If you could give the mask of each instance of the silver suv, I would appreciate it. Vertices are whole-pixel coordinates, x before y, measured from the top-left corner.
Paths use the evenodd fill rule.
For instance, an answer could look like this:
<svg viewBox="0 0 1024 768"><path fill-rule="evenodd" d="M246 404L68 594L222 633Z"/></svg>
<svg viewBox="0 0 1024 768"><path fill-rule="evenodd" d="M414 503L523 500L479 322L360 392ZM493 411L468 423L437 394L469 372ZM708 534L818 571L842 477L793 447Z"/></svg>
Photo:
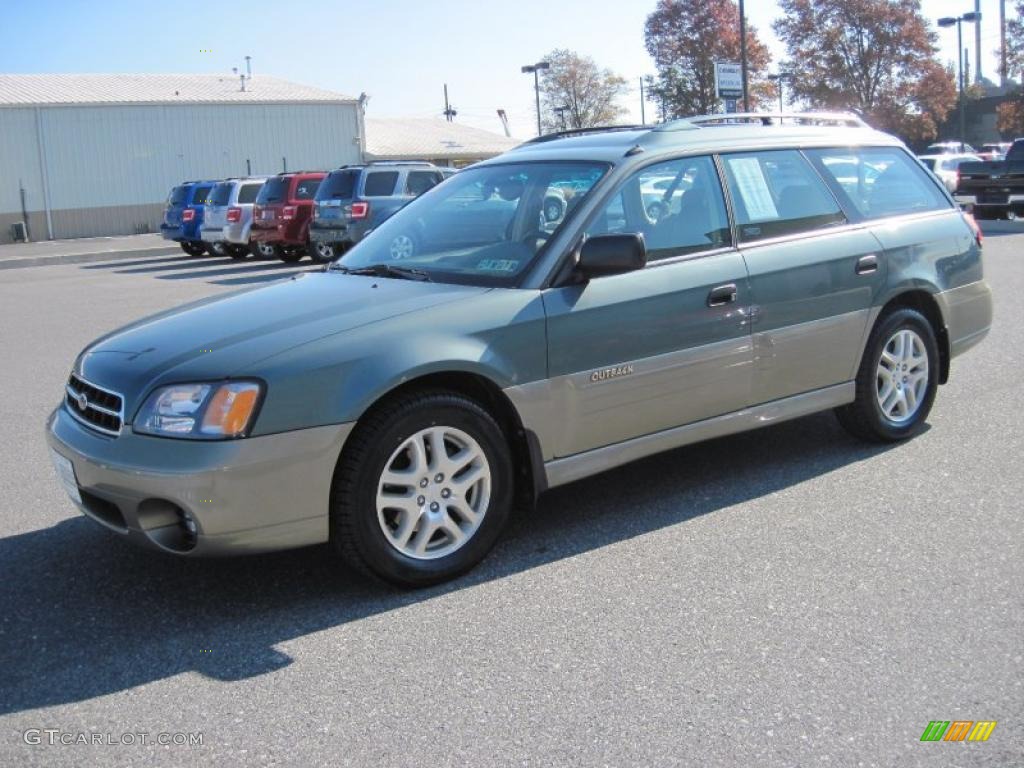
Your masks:
<svg viewBox="0 0 1024 768"><path fill-rule="evenodd" d="M981 232L898 140L844 116L803 115L792 118L720 116L535 141L458 173L408 204L325 270L163 313L108 334L82 351L46 429L59 477L82 511L118 534L180 557L255 552L329 542L347 563L401 585L423 585L454 577L480 561L496 541L516 504L529 504L540 492L671 448L830 409L849 432L871 441L899 441L918 435L955 358L985 338L992 320L991 292L983 278ZM542 213L553 189L566 203L554 222ZM395 245L412 240L417 248L397 259Z"/></svg>
<svg viewBox="0 0 1024 768"><path fill-rule="evenodd" d="M202 240L210 244L210 249L215 255L226 256L239 260L247 258L250 252L249 244L254 202L267 177L244 177L223 180L215 185L207 201L201 232Z"/></svg>

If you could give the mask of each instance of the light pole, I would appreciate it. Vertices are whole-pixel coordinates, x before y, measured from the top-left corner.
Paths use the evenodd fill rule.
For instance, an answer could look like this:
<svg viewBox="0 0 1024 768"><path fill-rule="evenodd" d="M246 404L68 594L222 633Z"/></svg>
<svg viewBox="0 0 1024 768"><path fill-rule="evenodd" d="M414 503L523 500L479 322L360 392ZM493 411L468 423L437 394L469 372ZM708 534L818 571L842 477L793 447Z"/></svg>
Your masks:
<svg viewBox="0 0 1024 768"><path fill-rule="evenodd" d="M553 111L557 114L560 121L561 130L565 132L566 128L565 113L571 110L571 106L567 105L555 107L554 106Z"/></svg>
<svg viewBox="0 0 1024 768"><path fill-rule="evenodd" d="M776 74L768 75L768 79L777 82L779 93L779 106L780 114L784 111L783 98L783 82L787 80L791 81L793 76L792 73L786 72L780 72Z"/></svg>
<svg viewBox="0 0 1024 768"><path fill-rule="evenodd" d="M537 132L539 137L541 134L541 118L539 94L539 71L550 69L550 63L546 61L542 61L534 64L521 66L522 73L530 73L534 74L535 84L535 91L537 115Z"/></svg>
<svg viewBox="0 0 1024 768"><path fill-rule="evenodd" d="M980 22L981 12L969 12L956 17L945 17L938 19L937 23L940 28L948 28L955 25L957 29L957 34L959 101L959 127L961 150L963 150L963 144L965 140L966 132L965 99L964 86L962 32L962 22L970 22L975 23Z"/></svg>
<svg viewBox="0 0 1024 768"><path fill-rule="evenodd" d="M739 0L738 6L739 14L740 40L741 68L743 108L743 112L749 112L748 93L747 52L746 39L746 26L744 0Z"/></svg>

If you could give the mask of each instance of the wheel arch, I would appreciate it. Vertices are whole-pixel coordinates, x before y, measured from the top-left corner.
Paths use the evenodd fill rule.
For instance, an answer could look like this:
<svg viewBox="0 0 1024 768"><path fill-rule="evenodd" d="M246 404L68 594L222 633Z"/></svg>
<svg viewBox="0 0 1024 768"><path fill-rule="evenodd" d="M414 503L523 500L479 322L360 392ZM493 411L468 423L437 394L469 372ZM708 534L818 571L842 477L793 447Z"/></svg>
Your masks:
<svg viewBox="0 0 1024 768"><path fill-rule="evenodd" d="M532 505L540 493L547 488L543 459L539 441L535 433L524 427L520 415L512 402L496 382L482 373L457 369L446 369L421 373L407 380L399 382L378 396L364 409L357 422L363 420L368 414L387 401L403 394L429 390L444 390L460 394L476 402L494 417L508 440L514 463L517 502Z"/></svg>
<svg viewBox="0 0 1024 768"><path fill-rule="evenodd" d="M875 322L875 327L886 316L895 309L906 308L918 311L929 321L937 340L939 350L940 364L939 383L944 384L948 381L951 357L949 336L941 309L938 303L931 292L922 288L913 288L901 292L888 299L879 312Z"/></svg>

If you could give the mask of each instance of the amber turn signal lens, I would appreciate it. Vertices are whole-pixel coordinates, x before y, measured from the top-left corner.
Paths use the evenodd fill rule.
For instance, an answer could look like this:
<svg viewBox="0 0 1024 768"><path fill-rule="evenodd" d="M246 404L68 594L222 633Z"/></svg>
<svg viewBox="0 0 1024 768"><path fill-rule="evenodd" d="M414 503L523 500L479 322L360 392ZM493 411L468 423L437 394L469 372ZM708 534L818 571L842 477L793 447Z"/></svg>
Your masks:
<svg viewBox="0 0 1024 768"><path fill-rule="evenodd" d="M251 382L232 382L221 386L212 397L206 409L201 428L202 433L234 437L243 434L247 428L255 409L259 394L259 385Z"/></svg>

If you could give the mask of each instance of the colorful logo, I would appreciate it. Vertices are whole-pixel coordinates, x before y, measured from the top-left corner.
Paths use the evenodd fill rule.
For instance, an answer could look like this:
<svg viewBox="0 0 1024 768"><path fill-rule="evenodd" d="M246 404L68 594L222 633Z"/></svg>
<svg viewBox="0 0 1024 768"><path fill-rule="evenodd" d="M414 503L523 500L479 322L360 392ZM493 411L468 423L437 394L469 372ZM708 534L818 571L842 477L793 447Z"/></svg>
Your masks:
<svg viewBox="0 0 1024 768"><path fill-rule="evenodd" d="M987 741L996 726L997 721L930 721L919 741Z"/></svg>

